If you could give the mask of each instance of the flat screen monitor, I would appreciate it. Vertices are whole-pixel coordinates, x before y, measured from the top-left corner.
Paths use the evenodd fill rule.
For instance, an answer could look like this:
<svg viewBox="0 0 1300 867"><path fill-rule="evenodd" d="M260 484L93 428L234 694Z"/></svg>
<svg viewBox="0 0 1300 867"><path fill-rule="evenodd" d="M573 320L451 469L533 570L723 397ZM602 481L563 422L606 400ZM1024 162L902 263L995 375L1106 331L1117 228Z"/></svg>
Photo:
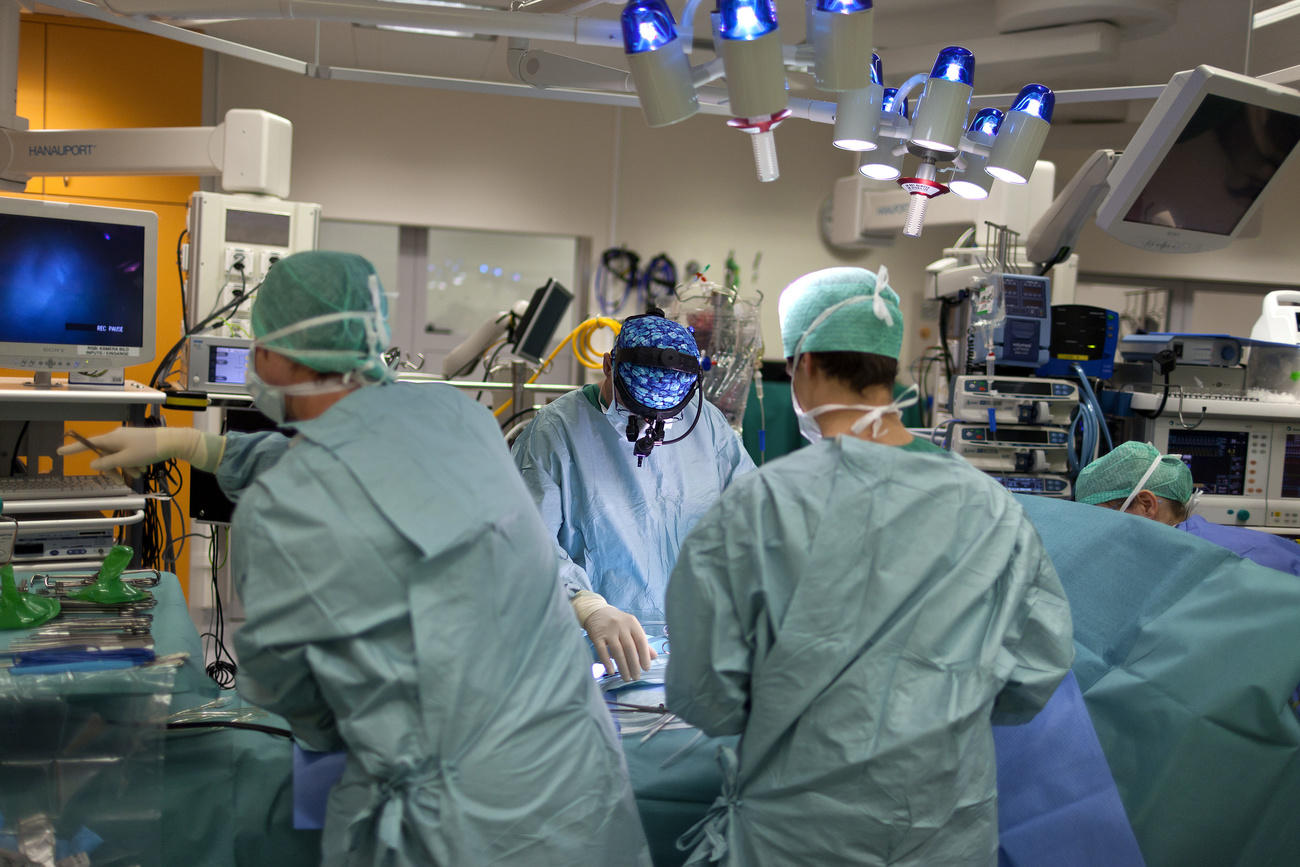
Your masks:
<svg viewBox="0 0 1300 867"><path fill-rule="evenodd" d="M1270 480L1270 450L1274 424L1268 421L1213 418L1203 420L1189 429L1179 422L1178 415L1167 412L1154 422L1152 444L1163 454L1179 454L1189 467L1194 485L1202 494L1197 511L1210 521L1229 525L1262 526L1266 524L1267 491Z"/></svg>
<svg viewBox="0 0 1300 867"><path fill-rule="evenodd" d="M535 290L528 307L515 330L514 354L535 363L540 363L573 298L573 294L558 282L550 278L545 285Z"/></svg>
<svg viewBox="0 0 1300 867"><path fill-rule="evenodd" d="M157 216L152 212L0 197L0 366L48 372L54 370L87 371L116 368L148 362L155 355Z"/></svg>
<svg viewBox="0 0 1300 867"><path fill-rule="evenodd" d="M1158 252L1198 252L1222 248L1238 235L1255 212L1278 172L1295 157L1300 143L1300 92L1207 66L1174 75L1117 162L1110 176L1110 191L1098 209L1097 222L1102 229L1127 244Z"/></svg>

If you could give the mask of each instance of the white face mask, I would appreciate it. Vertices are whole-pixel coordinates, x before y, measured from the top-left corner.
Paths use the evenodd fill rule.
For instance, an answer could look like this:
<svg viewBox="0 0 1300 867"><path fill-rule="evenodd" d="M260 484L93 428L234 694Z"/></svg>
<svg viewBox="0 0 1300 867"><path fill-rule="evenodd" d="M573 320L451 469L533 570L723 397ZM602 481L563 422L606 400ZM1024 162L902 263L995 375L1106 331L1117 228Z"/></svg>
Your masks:
<svg viewBox="0 0 1300 867"><path fill-rule="evenodd" d="M816 443L823 438L820 426L816 421L816 417L835 411L849 410L860 411L865 413L851 425L850 431L858 436L870 426L873 437L879 435L884 416L891 414L901 414L902 410L917 402L916 386L910 387L899 400L886 405L846 404L824 404L805 412L800 406L792 385L791 391L793 407L798 421L800 433L811 443Z"/></svg>
<svg viewBox="0 0 1300 867"><path fill-rule="evenodd" d="M278 424L288 422L286 396L308 396L352 390L366 384L358 378L352 377L350 372L340 378L314 382L304 382L282 386L269 384L258 375L255 363L246 370L246 385L255 407L266 416Z"/></svg>

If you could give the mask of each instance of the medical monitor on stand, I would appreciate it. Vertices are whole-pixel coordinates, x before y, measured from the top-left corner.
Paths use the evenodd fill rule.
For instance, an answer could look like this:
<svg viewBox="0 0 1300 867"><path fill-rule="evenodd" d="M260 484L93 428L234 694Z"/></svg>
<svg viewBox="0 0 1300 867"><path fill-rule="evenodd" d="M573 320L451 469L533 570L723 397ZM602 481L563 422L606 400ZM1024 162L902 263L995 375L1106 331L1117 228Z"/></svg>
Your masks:
<svg viewBox="0 0 1300 867"><path fill-rule="evenodd" d="M0 197L0 366L35 371L35 384L49 386L52 371L90 372L122 368L151 361L155 353L157 217L153 212Z"/></svg>
<svg viewBox="0 0 1300 867"><path fill-rule="evenodd" d="M1300 137L1300 91L1206 66L1174 75L1118 160L1109 178L1111 190L1097 210L1097 223L1103 230L1127 244L1158 252L1198 252L1223 248L1248 224L1277 173L1295 158Z"/></svg>
<svg viewBox="0 0 1300 867"><path fill-rule="evenodd" d="M1163 454L1180 454L1190 469L1194 486L1202 492L1197 511L1211 522L1230 525L1261 526L1266 525L1267 493L1269 487L1273 423L1264 421L1211 418L1191 427L1180 424L1177 415L1166 414L1153 422L1152 444Z"/></svg>

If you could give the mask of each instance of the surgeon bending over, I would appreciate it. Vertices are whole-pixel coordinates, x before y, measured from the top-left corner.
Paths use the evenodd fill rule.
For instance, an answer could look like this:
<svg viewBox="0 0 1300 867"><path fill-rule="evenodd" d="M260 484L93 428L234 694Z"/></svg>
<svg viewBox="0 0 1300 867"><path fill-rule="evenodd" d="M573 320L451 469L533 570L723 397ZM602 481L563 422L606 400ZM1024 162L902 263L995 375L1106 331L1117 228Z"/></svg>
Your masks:
<svg viewBox="0 0 1300 867"><path fill-rule="evenodd" d="M236 636L240 691L248 700L286 717L301 745L313 750L348 750L347 769L329 797L322 847L324 864L648 865L649 860L620 749L590 675L587 653L557 582L553 543L511 464L500 433L487 411L449 386L393 384L381 355L388 341L384 302L373 267L358 255L309 251L289 256L272 267L253 304L254 355L248 383L258 409L297 430L292 440L279 433L215 436L188 429L121 429L94 440L110 453L92 467L139 466L176 456L215 474L226 493L238 501L232 527L234 579L248 618Z"/></svg>
<svg viewBox="0 0 1300 867"><path fill-rule="evenodd" d="M634 680L653 658L641 623L664 620L664 593L683 538L729 484L755 466L724 417L700 392L700 354L690 329L655 312L626 319L611 352L605 356L603 382L563 395L541 410L513 445L512 455L557 544L564 589L607 670L618 669L625 679Z"/></svg>
<svg viewBox="0 0 1300 867"><path fill-rule="evenodd" d="M1086 466L1079 474L1075 488L1075 501L1135 514L1182 530L1232 551L1241 557L1280 571L1300 575L1300 545L1271 534L1247 528L1214 524L1192 513L1195 497L1191 471L1178 455L1161 455L1153 445L1129 440Z"/></svg>
<svg viewBox="0 0 1300 867"><path fill-rule="evenodd" d="M668 587L667 611L672 647L666 681L668 708L712 735L740 734L739 749L723 751L724 793L680 845L694 845L690 864L992 865L997 861L996 775L991 723L1028 721L1049 699L1074 657L1069 610L1056 573L1022 508L1001 486L965 462L914 440L901 423L891 393L904 327L897 296L881 273L834 267L804 276L783 291L779 308L783 345L793 372L792 392L801 428L814 445L768 464L733 485L688 536Z"/></svg>

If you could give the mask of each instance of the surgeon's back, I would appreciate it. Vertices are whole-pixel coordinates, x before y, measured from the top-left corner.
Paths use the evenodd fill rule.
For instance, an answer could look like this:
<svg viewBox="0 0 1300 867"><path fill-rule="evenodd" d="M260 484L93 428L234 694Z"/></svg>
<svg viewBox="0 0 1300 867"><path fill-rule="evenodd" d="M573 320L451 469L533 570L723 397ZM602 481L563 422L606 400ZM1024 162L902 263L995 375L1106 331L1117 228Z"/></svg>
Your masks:
<svg viewBox="0 0 1300 867"><path fill-rule="evenodd" d="M348 747L348 767L330 797L323 846L326 863L590 865L649 863L623 761L568 605L559 593L552 543L487 411L448 386L387 385L360 389L301 427L298 441L242 495L235 517L235 570L249 618L236 639L250 699L285 714L298 732L314 733L314 749Z"/></svg>
<svg viewBox="0 0 1300 867"><path fill-rule="evenodd" d="M1037 535L1014 500L993 481L950 454L924 454L841 435L777 461L735 484L688 538L668 589L668 620L673 647L667 677L669 707L710 734L741 734L737 765L700 838L726 839L721 862L734 865L827 864L983 865L997 860L996 778L990 716L1013 722L1030 718L1049 698L1073 657L1068 606Z"/></svg>

